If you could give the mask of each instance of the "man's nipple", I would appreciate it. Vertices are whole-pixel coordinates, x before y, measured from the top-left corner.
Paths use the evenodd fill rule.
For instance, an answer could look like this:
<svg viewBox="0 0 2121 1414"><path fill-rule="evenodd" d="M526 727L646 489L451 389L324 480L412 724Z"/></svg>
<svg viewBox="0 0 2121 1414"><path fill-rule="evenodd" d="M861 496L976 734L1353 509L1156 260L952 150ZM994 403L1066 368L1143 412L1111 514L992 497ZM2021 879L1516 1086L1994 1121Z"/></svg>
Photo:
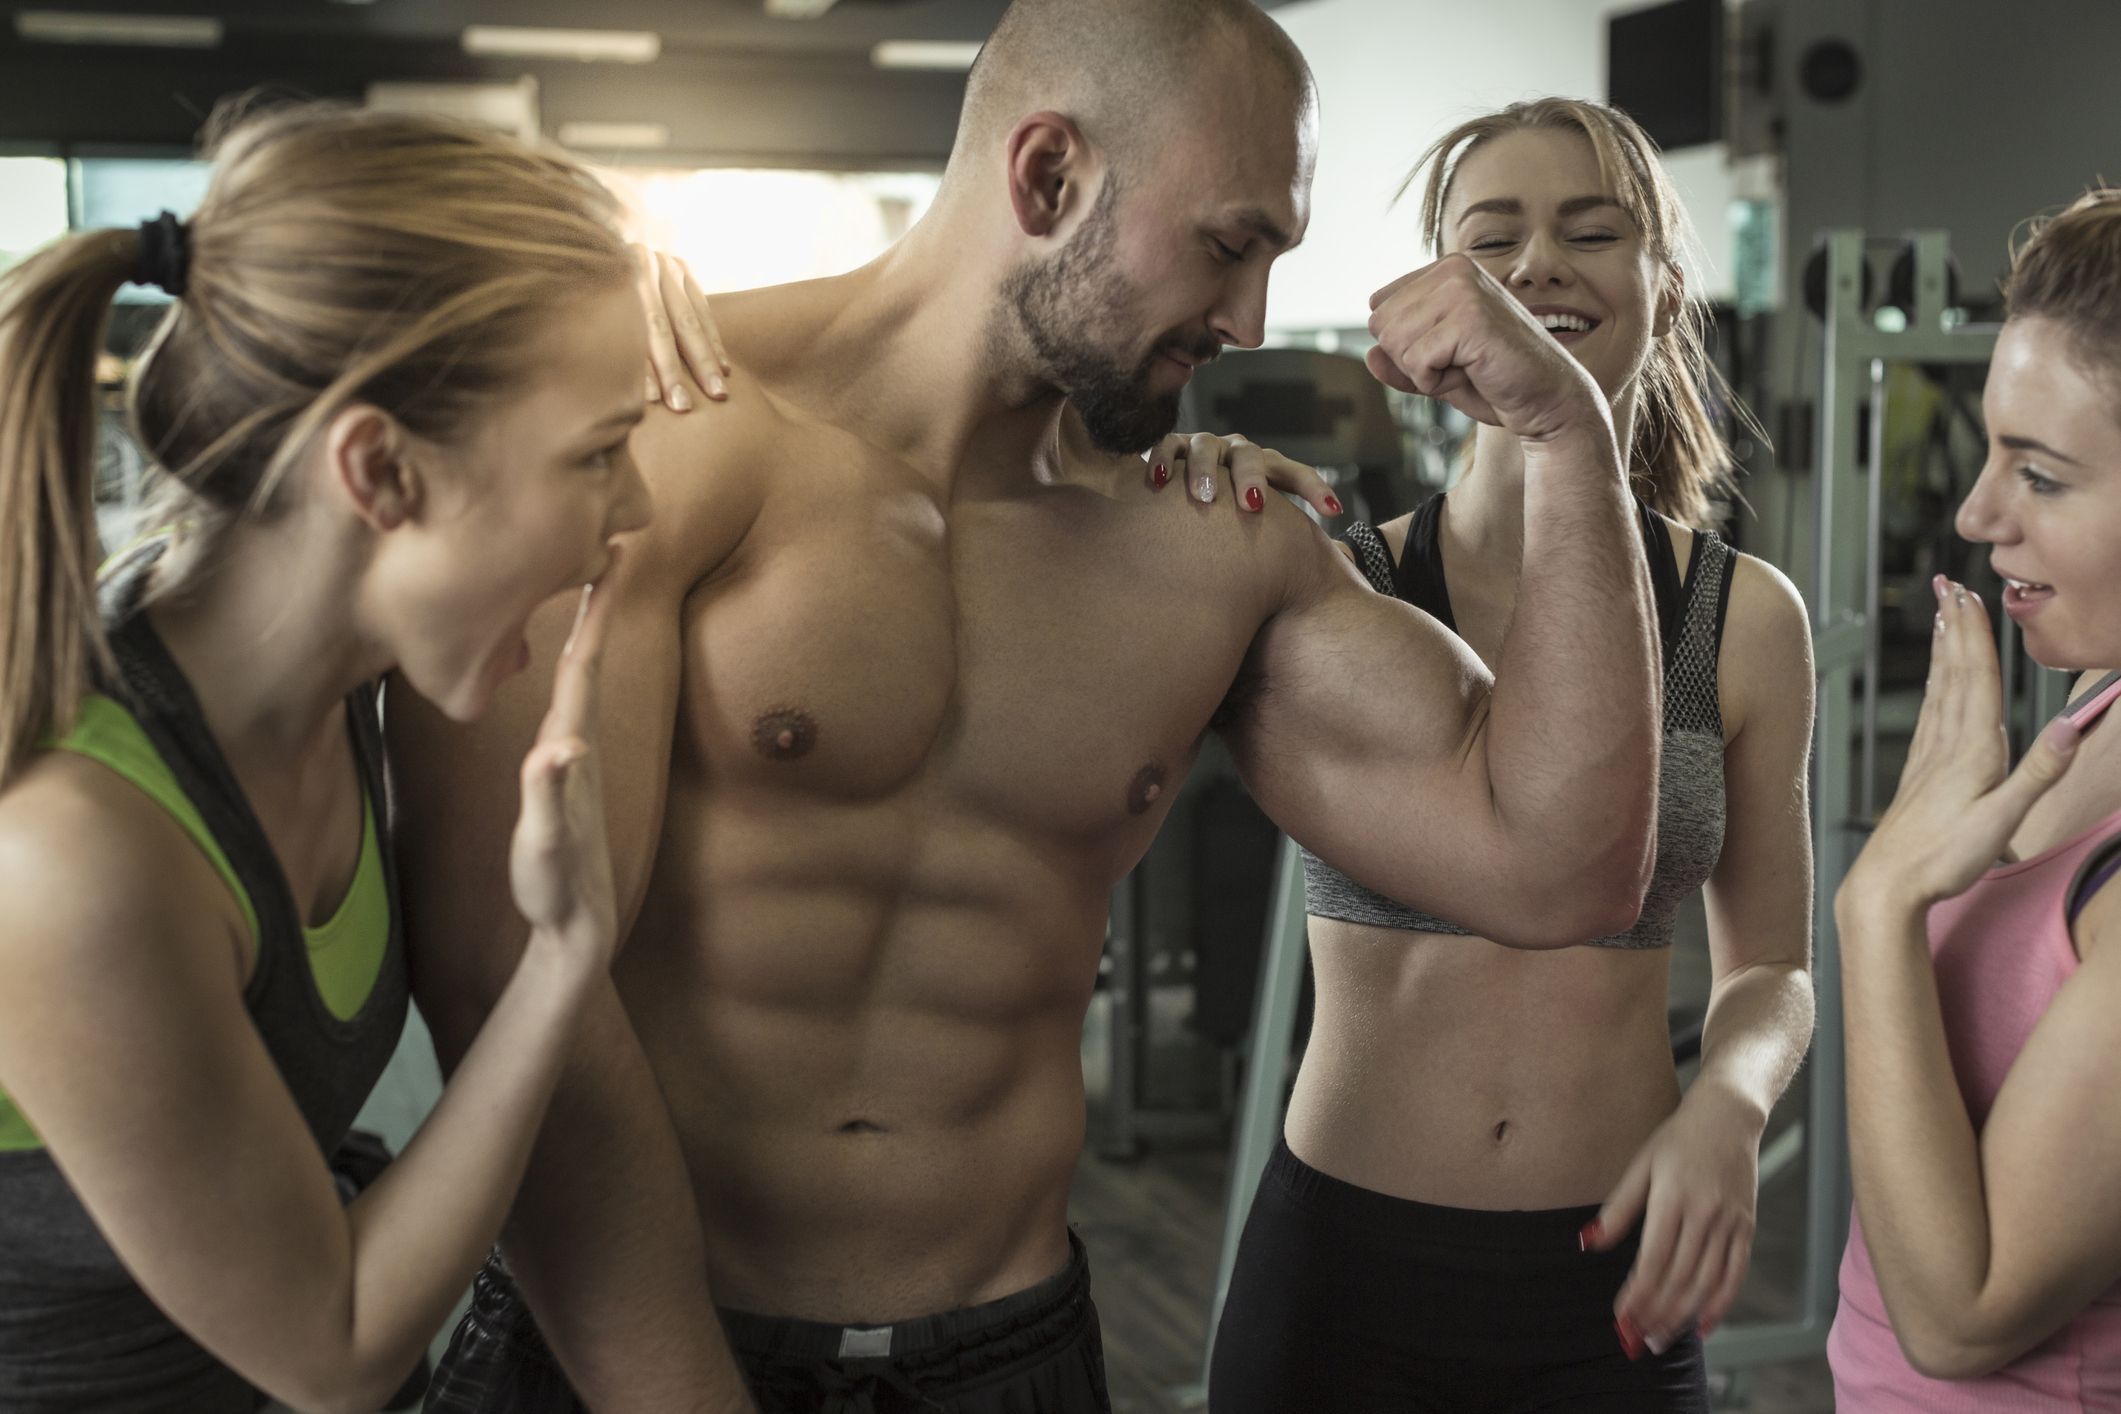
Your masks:
<svg viewBox="0 0 2121 1414"><path fill-rule="evenodd" d="M752 745L767 760L792 761L807 755L815 746L819 728L808 714L797 708L777 707L759 716L755 721L752 733Z"/></svg>
<svg viewBox="0 0 2121 1414"><path fill-rule="evenodd" d="M1127 795L1127 806L1129 813L1137 816L1145 813L1163 796L1166 785L1166 772L1161 764L1152 762L1137 772L1130 784Z"/></svg>

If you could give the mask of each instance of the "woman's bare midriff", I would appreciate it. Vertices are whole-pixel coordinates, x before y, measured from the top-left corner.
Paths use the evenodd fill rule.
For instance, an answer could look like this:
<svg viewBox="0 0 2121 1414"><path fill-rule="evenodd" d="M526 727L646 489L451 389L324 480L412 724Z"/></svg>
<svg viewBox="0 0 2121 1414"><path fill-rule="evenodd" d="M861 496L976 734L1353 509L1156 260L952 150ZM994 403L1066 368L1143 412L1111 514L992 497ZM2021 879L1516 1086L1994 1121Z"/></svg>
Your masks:
<svg viewBox="0 0 2121 1414"><path fill-rule="evenodd" d="M1310 925L1318 1011L1287 1119L1286 1137L1297 1158L1334 1177L1389 1195L1445 1206L1491 1210L1542 1209L1601 1203L1647 1137L1679 1103L1666 1017L1668 951L1579 947L1539 952L1504 948L1481 939L1416 933L1312 917Z"/></svg>

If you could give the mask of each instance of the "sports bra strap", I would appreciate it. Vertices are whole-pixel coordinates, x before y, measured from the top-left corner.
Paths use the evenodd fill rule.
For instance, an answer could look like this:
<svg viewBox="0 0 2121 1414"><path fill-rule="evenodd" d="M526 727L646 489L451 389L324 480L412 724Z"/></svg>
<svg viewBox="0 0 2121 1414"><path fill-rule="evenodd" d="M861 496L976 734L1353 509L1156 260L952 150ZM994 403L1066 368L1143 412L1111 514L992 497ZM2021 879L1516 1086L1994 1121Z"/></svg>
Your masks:
<svg viewBox="0 0 2121 1414"><path fill-rule="evenodd" d="M1679 623L1683 613L1683 585L1677 570L1676 555L1669 529L1661 516L1639 497L1636 502L1640 531L1643 539L1662 651L1662 660L1668 670L1677 648ZM1690 587L1700 560L1700 542L1697 538L1685 585Z"/></svg>
<svg viewBox="0 0 2121 1414"><path fill-rule="evenodd" d="M1713 529L1694 531L1693 552L1684 578L1678 573L1676 552L1668 525L1646 502L1637 497L1638 520L1649 568L1664 664L1669 671L1679 647L1683 622L1706 573L1718 576L1709 590L1717 596L1713 622L1712 658L1720 653L1732 576L1732 555ZM1423 609L1456 634L1457 628L1444 575L1440 537L1440 519L1447 492L1436 492L1417 507L1410 519L1406 542L1396 562L1378 529L1364 521L1350 524L1343 535L1359 569L1375 591L1396 596Z"/></svg>
<svg viewBox="0 0 2121 1414"><path fill-rule="evenodd" d="M2072 926L2082 911L2098 891L2121 870L2121 835L2116 835L2103 842L2092 851L2081 864L2066 896L2066 918Z"/></svg>
<svg viewBox="0 0 2121 1414"><path fill-rule="evenodd" d="M1394 568L1388 546L1375 528L1366 522L1354 522L1345 531L1345 542L1354 553L1355 562L1374 591L1389 597L1395 593Z"/></svg>
<svg viewBox="0 0 2121 1414"><path fill-rule="evenodd" d="M1721 551L1722 566L1714 624L1714 648L1719 659L1725 631L1732 585L1736 576L1738 552L1730 548L1714 530L1697 531L1696 554L1697 559L1703 552L1704 539L1715 542Z"/></svg>
<svg viewBox="0 0 2121 1414"><path fill-rule="evenodd" d="M2106 675L2073 703L2065 707L2060 715L2070 716L2080 727L2088 726L2103 714L2121 692L2121 669Z"/></svg>

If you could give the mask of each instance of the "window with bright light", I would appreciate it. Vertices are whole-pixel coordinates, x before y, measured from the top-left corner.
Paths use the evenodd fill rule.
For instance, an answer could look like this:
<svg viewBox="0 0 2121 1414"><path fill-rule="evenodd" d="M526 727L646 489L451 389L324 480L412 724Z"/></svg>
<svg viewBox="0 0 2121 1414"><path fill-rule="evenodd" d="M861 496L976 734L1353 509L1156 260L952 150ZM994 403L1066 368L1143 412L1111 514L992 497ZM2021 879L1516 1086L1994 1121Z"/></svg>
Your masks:
<svg viewBox="0 0 2121 1414"><path fill-rule="evenodd" d="M682 257L708 291L744 289L841 273L874 259L926 213L941 179L934 173L857 173L748 169L649 170L604 168L599 174L626 202L635 237ZM82 228L132 227L167 208L187 218L203 195L211 166L193 159L89 158L75 161ZM68 162L55 157L0 157L0 270L68 231ZM162 302L160 292L127 286L120 301Z"/></svg>
<svg viewBox="0 0 2121 1414"><path fill-rule="evenodd" d="M933 201L941 177L928 173L847 173L742 169L651 171L605 169L598 174L629 204L638 239L683 258L707 292L744 289L841 273L874 259L916 222Z"/></svg>
<svg viewBox="0 0 2121 1414"><path fill-rule="evenodd" d="M203 198L211 171L210 163L189 159L163 158L82 158L78 163L80 223L84 229L129 228L158 216L163 210L173 211L179 218L188 219ZM159 290L129 284L120 291L118 303L166 304L169 297Z"/></svg>
<svg viewBox="0 0 2121 1414"><path fill-rule="evenodd" d="M57 158L31 157L0 157L0 269L5 269L67 231L68 217L65 162Z"/></svg>

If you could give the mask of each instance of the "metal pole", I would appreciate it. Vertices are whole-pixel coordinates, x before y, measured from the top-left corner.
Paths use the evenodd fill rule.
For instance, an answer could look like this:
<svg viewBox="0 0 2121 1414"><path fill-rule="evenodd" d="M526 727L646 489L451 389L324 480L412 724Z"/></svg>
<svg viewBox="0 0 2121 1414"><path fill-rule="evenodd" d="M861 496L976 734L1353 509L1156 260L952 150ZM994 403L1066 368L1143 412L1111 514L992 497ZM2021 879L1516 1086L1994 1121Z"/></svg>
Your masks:
<svg viewBox="0 0 2121 1414"><path fill-rule="evenodd" d="M1877 818L1877 741L1882 649L1882 500L1884 479L1884 432L1887 410L1886 361L1874 358L1870 362L1868 465L1865 507L1865 543L1863 624L1865 649L1862 680L1862 742L1860 764L1858 817L1866 831Z"/></svg>
<svg viewBox="0 0 2121 1414"><path fill-rule="evenodd" d="M1233 1147L1215 1289L1211 1303L1199 1385L1179 1392L1181 1399L1205 1398L1216 1332L1229 1287L1241 1235L1265 1164L1281 1134L1287 1099L1287 1083L1308 949L1303 866L1300 848L1285 835L1279 842L1276 879L1255 1005L1249 1064Z"/></svg>
<svg viewBox="0 0 2121 1414"><path fill-rule="evenodd" d="M1820 677L1815 743L1814 847L1818 885L1814 901L1814 971L1817 1006L1813 1059L1809 1071L1807 1134L1807 1208L1803 1323L1821 1341L1836 1297L1835 1282L1846 1212L1843 1068L1838 949L1832 899L1847 866L1851 793L1855 657L1845 649L1831 657L1824 642L1818 654ZM1845 572L1834 532L1852 488L1845 482L1858 457L1856 403L1868 315L1862 305L1863 238L1856 230L1831 235L1818 471L1822 525L1813 604L1816 628L1827 636L1844 625L1867 659L1872 635L1853 576Z"/></svg>
<svg viewBox="0 0 2121 1414"><path fill-rule="evenodd" d="M1112 891L1106 953L1111 963L1108 988L1110 1022L1108 1031L1109 1091L1098 1151L1103 1159L1130 1159L1139 1153L1136 1117L1139 1104L1141 1041L1147 1018L1144 953L1137 867Z"/></svg>

